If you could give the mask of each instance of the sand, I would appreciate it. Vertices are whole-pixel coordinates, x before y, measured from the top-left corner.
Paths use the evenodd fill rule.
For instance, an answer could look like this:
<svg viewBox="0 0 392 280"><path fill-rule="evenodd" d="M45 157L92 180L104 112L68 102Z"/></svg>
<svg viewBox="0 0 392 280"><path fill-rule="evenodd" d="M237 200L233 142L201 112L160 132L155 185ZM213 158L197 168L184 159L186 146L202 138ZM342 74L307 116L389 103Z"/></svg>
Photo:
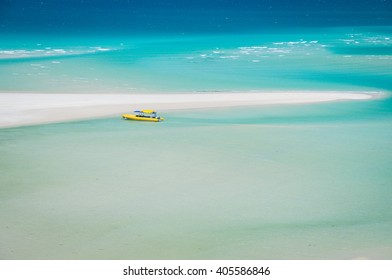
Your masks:
<svg viewBox="0 0 392 280"><path fill-rule="evenodd" d="M296 92L203 92L180 94L66 94L18 93L0 93L0 127L12 127L59 122L114 116L140 109L153 109L160 111L179 109L188 109L256 105L287 104L328 102L346 100L362 100L378 97L380 92L341 92L337 91L321 92Z"/></svg>

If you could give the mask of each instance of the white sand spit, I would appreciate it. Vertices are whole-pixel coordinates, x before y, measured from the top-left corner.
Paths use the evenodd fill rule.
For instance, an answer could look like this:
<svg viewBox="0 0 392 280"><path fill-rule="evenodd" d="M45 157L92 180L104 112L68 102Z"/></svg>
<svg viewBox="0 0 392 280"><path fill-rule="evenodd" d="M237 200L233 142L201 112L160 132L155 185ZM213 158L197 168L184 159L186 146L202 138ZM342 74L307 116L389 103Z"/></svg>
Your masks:
<svg viewBox="0 0 392 280"><path fill-rule="evenodd" d="M113 116L139 109L153 108L159 111L166 110L221 107L236 106L282 104L327 102L341 100L360 100L373 98L381 94L376 92L326 92L295 91L291 92L212 92L163 94L71 94L27 93L0 93L0 127L10 127L66 121Z"/></svg>

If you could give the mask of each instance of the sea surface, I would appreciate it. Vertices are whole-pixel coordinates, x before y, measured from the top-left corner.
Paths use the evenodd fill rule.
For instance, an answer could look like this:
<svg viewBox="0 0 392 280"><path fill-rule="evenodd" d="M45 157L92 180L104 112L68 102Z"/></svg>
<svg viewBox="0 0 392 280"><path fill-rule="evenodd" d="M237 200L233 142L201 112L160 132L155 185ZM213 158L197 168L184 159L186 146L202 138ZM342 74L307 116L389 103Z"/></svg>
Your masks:
<svg viewBox="0 0 392 280"><path fill-rule="evenodd" d="M85 35L27 34L20 36L13 34L6 34L0 38L0 91L19 92L36 92L61 93L84 92L88 93L176 92L265 90L391 90L392 38L392 27L355 27L339 28L303 28L270 30L257 33L175 34L125 34Z"/></svg>
<svg viewBox="0 0 392 280"><path fill-rule="evenodd" d="M0 37L0 92L89 93L159 93L187 93L297 90L316 91L365 91L382 93L382 98L362 101L343 101L320 104L256 106L214 109L159 111L166 121L159 123L125 122L121 117L0 129L0 259L359 259L392 259L392 98L392 26L367 26L329 27L321 26L272 29L248 32L233 32L101 34L15 33L9 32Z"/></svg>

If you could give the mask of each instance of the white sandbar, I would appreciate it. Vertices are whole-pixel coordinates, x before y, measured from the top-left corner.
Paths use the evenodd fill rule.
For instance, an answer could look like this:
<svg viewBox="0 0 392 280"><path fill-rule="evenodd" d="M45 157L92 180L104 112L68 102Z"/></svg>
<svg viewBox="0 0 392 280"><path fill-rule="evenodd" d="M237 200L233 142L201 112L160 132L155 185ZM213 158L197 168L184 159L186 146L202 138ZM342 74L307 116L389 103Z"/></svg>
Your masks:
<svg viewBox="0 0 392 280"><path fill-rule="evenodd" d="M360 100L373 98L381 94L377 92L341 92L337 91L321 92L292 91L288 92L209 92L174 94L70 94L26 93L0 93L0 127L10 127L57 122L113 116L139 109L154 109L160 111L164 110L205 108L239 106L280 104L313 103L343 100Z"/></svg>

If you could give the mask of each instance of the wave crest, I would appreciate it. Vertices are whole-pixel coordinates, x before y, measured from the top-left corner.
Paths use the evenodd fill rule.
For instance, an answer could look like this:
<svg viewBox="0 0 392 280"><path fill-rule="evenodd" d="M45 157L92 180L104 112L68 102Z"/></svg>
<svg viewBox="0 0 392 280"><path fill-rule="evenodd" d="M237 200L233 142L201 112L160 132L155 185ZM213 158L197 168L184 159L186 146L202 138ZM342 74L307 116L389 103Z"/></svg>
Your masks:
<svg viewBox="0 0 392 280"><path fill-rule="evenodd" d="M11 59L22 59L39 58L54 57L73 56L86 55L99 53L104 52L112 51L117 50L112 48L106 48L99 46L94 47L80 48L53 48L49 47L36 49L28 49L30 50L22 49L10 49L0 50L0 59L4 60Z"/></svg>

